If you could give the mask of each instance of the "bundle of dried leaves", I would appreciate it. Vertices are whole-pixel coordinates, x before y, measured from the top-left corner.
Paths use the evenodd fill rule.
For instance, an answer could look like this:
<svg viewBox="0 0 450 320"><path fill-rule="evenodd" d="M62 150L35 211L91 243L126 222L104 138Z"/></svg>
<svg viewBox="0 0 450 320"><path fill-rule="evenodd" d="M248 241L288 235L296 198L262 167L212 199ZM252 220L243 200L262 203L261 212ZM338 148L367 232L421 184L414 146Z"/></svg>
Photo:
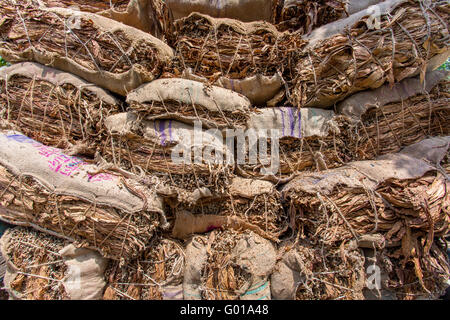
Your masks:
<svg viewBox="0 0 450 320"><path fill-rule="evenodd" d="M104 131L103 121L109 115L119 112L121 108L120 102L107 92L71 74L63 72L35 63L20 63L0 70L0 90L1 118L20 128L25 135L44 144L65 149L69 148L74 153L94 155L95 147L92 143L98 142L100 136Z"/></svg>
<svg viewBox="0 0 450 320"><path fill-rule="evenodd" d="M14 267L13 272L9 277L7 286L11 298L30 300L64 300L69 298L62 283L67 268L58 252L63 248L65 244L64 240L32 230L28 228L16 227L8 230L3 236L0 242L2 254L9 265Z"/></svg>
<svg viewBox="0 0 450 320"><path fill-rule="evenodd" d="M279 1L277 8L276 7L277 13L274 22L278 30L282 32L287 30L292 32L295 31L301 34L305 34L309 33L316 28L326 24L340 19L346 16L345 1L339 0L321 0L317 1L301 0L294 0L292 1L286 0L284 1Z"/></svg>
<svg viewBox="0 0 450 320"><path fill-rule="evenodd" d="M431 59L440 54L448 53L448 35L449 8L447 2L399 1L387 1L378 6L394 6L373 22L373 17L369 15L356 22L351 22L349 30L344 29L328 38L322 35L328 32L325 26L315 30L308 39L308 45L299 51L296 78L290 101L295 105L301 107L328 107L354 93L360 91L381 86L385 82L394 83L418 73L424 74ZM341 24L345 25L347 19L343 19ZM293 33L292 37L301 37Z"/></svg>
<svg viewBox="0 0 450 320"><path fill-rule="evenodd" d="M185 263L184 248L177 242L170 239L157 237L150 243L151 247L140 255L138 259L128 261L126 265L120 266L118 262L111 261L105 273L108 284L103 297L106 300L120 300L124 299L137 300L160 300L172 299L178 297L182 297L182 285Z"/></svg>
<svg viewBox="0 0 450 320"><path fill-rule="evenodd" d="M0 9L0 13L3 19L0 28L1 46L0 53L8 62L34 61L73 73L104 88L123 95L145 82L150 81L159 75L163 65L172 57L172 49L161 41L144 32L104 17L90 13L73 11L69 9L57 8L44 9L25 4L14 4L8 0Z"/></svg>

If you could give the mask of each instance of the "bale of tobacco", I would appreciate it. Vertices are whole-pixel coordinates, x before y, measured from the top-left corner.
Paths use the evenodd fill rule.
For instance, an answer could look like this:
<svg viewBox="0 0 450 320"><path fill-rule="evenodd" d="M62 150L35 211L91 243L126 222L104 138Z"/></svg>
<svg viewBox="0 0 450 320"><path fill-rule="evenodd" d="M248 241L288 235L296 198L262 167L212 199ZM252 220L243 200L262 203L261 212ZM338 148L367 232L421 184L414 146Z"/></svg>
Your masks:
<svg viewBox="0 0 450 320"><path fill-rule="evenodd" d="M175 218L172 231L172 236L183 239L197 233L204 233L216 229L241 231L242 230L250 230L262 237L278 243L280 236L288 229L287 218L280 201L280 195L274 184L268 181L247 179L239 177L232 177L226 187L225 192L215 193L206 188L199 189L194 192L189 193L181 187L173 187L159 190L158 194L164 198L171 208L167 215Z"/></svg>
<svg viewBox="0 0 450 320"><path fill-rule="evenodd" d="M93 300L101 298L105 286L104 275L106 260L97 253L88 249L76 248L71 244L65 245L67 241L28 228L16 227L8 230L0 240L0 250L6 258L7 268L5 279L5 286L12 299L53 300Z"/></svg>
<svg viewBox="0 0 450 320"><path fill-rule="evenodd" d="M124 96L129 92L143 83L150 81L159 76L163 67L173 56L172 49L163 42L147 33L108 18L91 13L75 11L70 9L58 8L43 9L34 6L20 5L7 1L0 9L0 13L3 19L0 28L1 42L0 55L9 62L33 61L71 73L80 77L103 88Z"/></svg>
<svg viewBox="0 0 450 320"><path fill-rule="evenodd" d="M278 11L274 22L279 31L284 31L288 30L292 32L296 31L303 34L309 33L316 28L339 19L346 16L346 12L345 1L338 0L334 1L322 0L318 1L298 0L287 0L283 1L279 1L277 11Z"/></svg>
<svg viewBox="0 0 450 320"><path fill-rule="evenodd" d="M268 155L279 154L278 178L289 178L294 172L308 169L324 170L340 166L351 161L373 159L377 156L397 152L403 147L410 145L430 136L442 136L449 135L450 113L449 104L448 71L433 71L426 74L424 83L420 81L420 76L403 80L392 87L386 84L377 89L360 92L346 99L337 105L338 115L332 111L313 108L303 108L299 110L292 108L263 108L259 114L251 115L247 127L257 129L269 128L279 132L278 152L272 142L268 145ZM245 177L261 177L261 168L270 166L270 163L265 165L247 163L239 167Z"/></svg>
<svg viewBox="0 0 450 320"><path fill-rule="evenodd" d="M364 300L363 290L366 283L366 273L364 267L364 256L362 250L351 242L335 247L322 245L308 239L294 241L288 241L281 246L278 253L281 258L277 263L271 276L271 287L272 299L277 300Z"/></svg>
<svg viewBox="0 0 450 320"><path fill-rule="evenodd" d="M140 175L150 174L159 177L161 184L156 186L157 194L162 197L171 209L167 213L168 219L173 227L182 229L173 232L173 236L184 239L191 234L209 231L212 227L219 228L250 229L266 238L277 241L279 236L286 228L284 215L275 186L271 182L237 178L233 174L233 155L230 148L222 139L222 135L200 130L196 131L194 127L172 120L142 121L132 112L111 116L106 120L106 124L111 133L107 140L102 154L109 163L106 167L120 167ZM206 217L198 216L207 213ZM144 184L145 177L141 177ZM190 215L185 215L186 210Z"/></svg>
<svg viewBox="0 0 450 320"><path fill-rule="evenodd" d="M275 265L276 259L276 249L270 241L264 239L249 231L244 232L228 231L219 232L213 231L207 236L195 236L188 244L186 250L186 265L183 284L184 299L189 300L271 300L269 277Z"/></svg>
<svg viewBox="0 0 450 320"><path fill-rule="evenodd" d="M220 132L204 130L200 126L196 127L172 119L151 121L139 119L138 115L132 112L115 115L108 117L105 123L109 134L105 139L101 154L106 162L103 167L108 168L113 167L128 170L139 176L140 180L147 184L145 175L157 176L163 182L161 185L180 187L189 192L193 192L198 189L207 188L216 192L221 192L225 187L232 168L225 163L232 155L222 138L217 136Z"/></svg>
<svg viewBox="0 0 450 320"><path fill-rule="evenodd" d="M199 121L207 128L217 128L222 129L226 128L243 127L248 118L248 114L251 109L251 103L247 98L238 93L216 86L208 86L200 82L183 79L171 78L173 79L159 79L143 85L130 93L127 97L127 102L132 110L138 113L139 118L147 120L166 119L173 119L193 125L195 121Z"/></svg>
<svg viewBox="0 0 450 320"><path fill-rule="evenodd" d="M448 281L450 273L447 251L448 246L442 238L436 238L428 251L422 252L420 242L423 242L423 237L417 237L413 232L406 236L410 241L410 245L401 248L395 247L386 247L364 248L364 252L366 260L366 267L372 275L377 270L381 275L380 280L376 279L369 282L370 286L364 292L366 299L378 300L382 299L411 300L419 299L434 300L439 299L445 292L448 287Z"/></svg>
<svg viewBox="0 0 450 320"><path fill-rule="evenodd" d="M125 266L121 266L115 261L111 261L108 266L105 273L105 277L107 281L107 285L103 295L103 300L179 300L183 299L183 290L182 286L184 275L186 257L185 256L184 247L176 241L169 239L158 237L151 241L151 247L145 251L137 258L128 262Z"/></svg>
<svg viewBox="0 0 450 320"><path fill-rule="evenodd" d="M10 299L56 300L67 299L69 298L62 283L64 277L67 272L67 268L58 252L64 247L66 241L28 228L17 227L11 228L0 238L0 250L6 262L6 272L4 280L4 286L9 295Z"/></svg>
<svg viewBox="0 0 450 320"><path fill-rule="evenodd" d="M75 9L81 11L95 13L115 20L147 32L160 39L162 39L173 31L173 19L169 8L162 0L114 0L110 1L94 0L85 0L81 1L67 0L34 0L35 5L42 7L54 8L55 7Z"/></svg>
<svg viewBox="0 0 450 320"><path fill-rule="evenodd" d="M284 31L288 30L292 32L297 32L300 34L309 34L315 29L319 27L346 17L383 1L377 0L349 0L345 1L339 0L321 0L317 1L303 0L282 0L277 2L273 22L279 31Z"/></svg>
<svg viewBox="0 0 450 320"><path fill-rule="evenodd" d="M296 52L296 45L289 42L296 41L304 44L303 40L281 34L270 23L261 21L246 23L237 20L227 19L216 19L197 13L192 14L176 22L177 38L175 45L177 55L165 76L185 77L196 80L201 80L219 84L228 89L240 91L244 94L253 89L247 88L243 91L238 89L246 86L242 82L249 82L257 85L257 94L264 96L264 92L267 85L272 91L275 84L279 89L284 83L282 75L290 66L295 67L295 62L289 60L290 52ZM264 81L248 79L255 76L266 77ZM272 99L273 95L261 101Z"/></svg>
<svg viewBox="0 0 450 320"><path fill-rule="evenodd" d="M337 105L339 112L351 118L350 133L346 142L348 149L353 156L353 160L372 159L379 155L398 152L401 148L412 144L430 136L445 136L450 134L450 82L448 78L449 73L445 71L434 71L426 75L425 83L421 83L420 77L406 79L392 87L385 85L373 91L361 92L352 96Z"/></svg>
<svg viewBox="0 0 450 320"><path fill-rule="evenodd" d="M447 191L449 184L446 171L440 164L448 166L447 156L450 136L427 139L405 148L401 152L380 157L376 160L352 162L343 167L316 173L302 173L282 188L283 197L290 205L291 223L299 238L308 240L319 248L324 248L321 253L323 260L325 252L339 249L345 252L345 246L354 241L357 246L366 248L385 247L392 248L391 254L398 260L393 260L391 277L397 277L397 283L401 283L400 290L405 286L417 282L415 294L426 293L432 296L442 292L442 270L448 270L448 260L443 264L432 264L437 254L430 249L449 231L450 219L448 213L450 198ZM401 277L407 274L407 280Z"/></svg>
<svg viewBox="0 0 450 320"><path fill-rule="evenodd" d="M329 107L358 91L377 88L387 82L391 84L420 73L423 77L427 70L432 70L445 62L450 53L448 38L449 5L445 2L429 2L401 0L389 0L356 13L345 19L340 20L314 30L310 35L301 38L308 43L298 51L296 70L296 76L290 97L290 102L299 107ZM301 37L298 33L292 37ZM377 13L375 18L373 12Z"/></svg>
<svg viewBox="0 0 450 320"><path fill-rule="evenodd" d="M104 131L103 121L110 115L121 111L121 104L116 98L106 91L81 79L77 76L35 63L25 62L6 67L0 70L0 94L1 118L20 128L25 135L46 145L65 149L70 148L72 152L93 155L95 151L94 146L99 140Z"/></svg>
<svg viewBox="0 0 450 320"><path fill-rule="evenodd" d="M3 189L0 199L0 220L14 225L29 226L41 231L75 242L81 246L96 249L106 257L119 260L131 259L145 249L161 221L163 228L165 223L162 199L151 189L135 181L128 172L104 172L100 168L77 157L65 155L60 149L46 146L19 133L11 131L3 131L0 135L0 183ZM157 178L153 178L153 184L158 185Z"/></svg>

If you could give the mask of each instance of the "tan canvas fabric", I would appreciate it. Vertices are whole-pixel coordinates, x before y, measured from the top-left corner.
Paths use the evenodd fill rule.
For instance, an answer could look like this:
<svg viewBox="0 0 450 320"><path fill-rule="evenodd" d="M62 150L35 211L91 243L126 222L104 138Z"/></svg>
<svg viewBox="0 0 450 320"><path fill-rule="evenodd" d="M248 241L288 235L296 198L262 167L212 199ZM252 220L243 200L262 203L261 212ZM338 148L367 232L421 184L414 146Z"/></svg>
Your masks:
<svg viewBox="0 0 450 320"><path fill-rule="evenodd" d="M7 292L10 300L65 300L69 299L62 282L67 273L65 266L58 251L64 247L65 243L63 240L35 231L29 228L15 227L8 229L0 239L0 254L4 257L6 270L3 282L5 291Z"/></svg>
<svg viewBox="0 0 450 320"><path fill-rule="evenodd" d="M207 249L205 245L204 239L200 237L195 237L189 241L186 247L186 264L184 273L183 288L183 295L185 300L202 300L201 290L201 286L202 268L207 259Z"/></svg>
<svg viewBox="0 0 450 320"><path fill-rule="evenodd" d="M180 19L194 12L205 14L217 18L228 18L240 20L245 22L261 20L270 21L272 14L272 1L260 0L216 0L212 1L204 0L167 0L166 2L172 11L175 19Z"/></svg>
<svg viewBox="0 0 450 320"><path fill-rule="evenodd" d="M89 172L93 172L97 171L95 165L84 164L76 166L76 162L81 160L74 157L62 158L55 157L57 150L50 148L46 148L42 145L16 132L3 132L0 136L0 163L18 175L26 175L31 176L38 180L43 186L55 193L64 194L81 198L92 202L96 201L99 204L111 205L127 212L137 212L144 209L144 203L139 197L118 186L119 178L109 175L107 180L97 181L89 176ZM66 160L72 160L68 163L74 163L74 170L69 166L65 166Z"/></svg>
<svg viewBox="0 0 450 320"><path fill-rule="evenodd" d="M419 2L397 1L386 1L343 19L317 29L305 37L292 33L293 38L300 38L307 41L307 45L301 50L296 69L297 73L289 100L294 106L305 107L331 108L337 103L357 92L377 88L386 83L393 84L407 78L420 74L423 80L426 72L434 70L449 57L449 49L445 40L449 32L448 27L443 21L447 20L447 12L443 3L431 3L430 9L423 9ZM424 37L414 25L428 24L430 36ZM391 45L395 41L395 52ZM380 37L387 41L380 42Z"/></svg>
<svg viewBox="0 0 450 320"><path fill-rule="evenodd" d="M136 114L132 112L127 113L122 113L108 117L105 121L105 125L110 133L120 136L135 139L145 139L151 143L155 143L159 147L167 147L170 145L177 148L180 153L175 155L182 156L181 150L191 150L193 154L197 149L200 155L202 152L207 148L223 152L224 160L231 152L225 144L219 132L204 130L201 131L202 135L197 142L194 131L196 127L179 121L169 119L167 120L139 120ZM135 127L140 127L141 137L136 132ZM170 158L166 161L171 162Z"/></svg>
<svg viewBox="0 0 450 320"><path fill-rule="evenodd" d="M250 102L242 95L227 89L215 86L208 87L202 83L195 81L183 79L159 79L143 85L132 92L127 96L127 102L131 104L134 103L150 103L153 101L161 102L168 101L178 101L184 104L193 104L201 106L211 111L219 112L219 110L226 111L247 111L250 106Z"/></svg>
<svg viewBox="0 0 450 320"><path fill-rule="evenodd" d="M104 288L106 284L104 277L104 272L108 261L98 253L89 249L77 248L72 244L70 244L62 249L59 253L62 257L67 267L66 276L63 281L64 288L72 300L100 300L102 297Z"/></svg>
<svg viewBox="0 0 450 320"><path fill-rule="evenodd" d="M213 84L221 87L237 92L248 98L253 105L264 105L276 95L280 90L283 83L280 75L276 74L270 77L259 74L241 79L232 79L222 76ZM188 79L206 83L208 83L208 79L194 74L191 68L188 68L183 71L182 77Z"/></svg>
<svg viewBox="0 0 450 320"><path fill-rule="evenodd" d="M269 276L275 266L276 258L276 250L274 246L270 241L266 240L251 232L239 233L235 233L236 239L235 245L226 249L229 250L227 258L232 267L246 275L245 280L241 282L241 286L236 289L231 295L240 300L271 300ZM211 247L212 237L208 240L204 237L196 237L191 240L187 247L186 256L187 261L185 273L185 278L183 286L184 290L184 298L188 300L200 300L209 296L206 290L213 289L209 283L205 288L204 280L209 276L205 273L208 256L214 257L217 253ZM221 242L226 241L225 238L221 238L222 234L218 232L216 242ZM212 296L221 296L219 292Z"/></svg>
<svg viewBox="0 0 450 320"><path fill-rule="evenodd" d="M20 63L17 63L5 68L0 69L0 78L8 81L15 76L23 76L31 78L29 79L44 80L56 86L62 86L66 84L72 85L82 91L86 91L96 96L101 100L112 105L118 105L119 101L112 94L100 87L86 81L72 74L68 73L36 63L30 62L24 62Z"/></svg>
<svg viewBox="0 0 450 320"><path fill-rule="evenodd" d="M330 123L335 115L333 111L314 108L301 108L300 110L290 107L276 107L274 108L265 108L259 109L257 113L252 113L248 122L247 127L257 130L267 130L274 129L279 131L280 137L288 137L301 138L311 136L328 136Z"/></svg>
<svg viewBox="0 0 450 320"><path fill-rule="evenodd" d="M438 137L427 139L405 148L400 152L396 154L390 154L379 157L377 160L372 160L351 162L343 167L326 171L322 173L302 173L295 179L284 186L282 191L287 192L290 190L302 190L309 193L314 193L328 194L338 185L345 185L352 188L358 187L367 188L374 190L380 183L389 179L414 179L422 176L427 172L435 169L434 165L442 160L446 153L450 143L450 137Z"/></svg>
<svg viewBox="0 0 450 320"><path fill-rule="evenodd" d="M270 283L269 277L275 267L276 257L276 250L274 246L271 242L251 233L243 235L231 252L233 262L242 269L251 275L250 280L240 289L241 293L240 298L242 300L271 300Z"/></svg>

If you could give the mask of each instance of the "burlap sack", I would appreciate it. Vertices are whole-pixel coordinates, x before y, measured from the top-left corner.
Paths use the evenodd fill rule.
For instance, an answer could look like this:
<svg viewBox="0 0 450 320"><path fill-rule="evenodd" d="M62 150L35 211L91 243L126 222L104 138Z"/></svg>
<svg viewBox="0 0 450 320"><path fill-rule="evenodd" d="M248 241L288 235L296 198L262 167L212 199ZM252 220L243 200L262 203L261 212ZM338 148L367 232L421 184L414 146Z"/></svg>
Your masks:
<svg viewBox="0 0 450 320"><path fill-rule="evenodd" d="M110 18L128 25L150 33L161 40L167 32L172 31L170 27L172 23L172 19L170 11L164 2L160 0L124 0L103 1L99 0L93 1L54 0L53 0L34 0L41 8L46 7L51 8L58 7L94 13Z"/></svg>
<svg viewBox="0 0 450 320"><path fill-rule="evenodd" d="M184 276L185 264L185 253L184 246L180 243L165 236L163 237L155 237L145 251L135 259L127 261L125 265L121 266L115 261L111 261L108 265L105 275L107 280L107 287L103 296L103 300L179 300L183 299L183 295L182 284Z"/></svg>
<svg viewBox="0 0 450 320"><path fill-rule="evenodd" d="M279 31L287 31L302 33L309 33L314 29L323 25L340 19L346 16L346 1L341 0L335 1L317 0L319 1L297 0L283 0L278 2L274 23Z"/></svg>
<svg viewBox="0 0 450 320"><path fill-rule="evenodd" d="M241 291L240 300L271 300L270 280L269 277L275 266L277 252L273 244L269 241L261 238L254 234L244 234L233 249L231 255L232 256L231 260L238 266L246 272L251 275L250 280L238 291Z"/></svg>
<svg viewBox="0 0 450 320"><path fill-rule="evenodd" d="M448 262L441 259L440 238L448 233L450 222L447 209L450 205L450 199L446 191L449 183L446 174L449 164L442 160L447 156L450 143L450 136L427 139L405 148L399 153L386 155L372 161L351 162L342 167L317 173L302 172L294 179L285 185L282 190L283 197L287 203L291 203L290 210L296 222L296 228L303 239L309 239L304 245L316 247L306 247L304 261L320 261L329 255L333 266L339 266L339 256L340 252L351 252L351 243L356 242L353 246L387 248L384 253L391 259L389 279L390 285L402 299L416 297L419 293L434 296L442 290L442 274L448 273ZM367 235L379 235L383 237L384 241L361 239ZM316 272L322 271L321 262L312 266ZM308 293L307 281L302 288L303 296ZM282 294L281 285L277 290ZM361 256L356 261L364 261ZM386 264L382 259L379 263Z"/></svg>
<svg viewBox="0 0 450 320"><path fill-rule="evenodd" d="M376 160L358 161L352 162L343 167L326 171L322 173L302 173L294 180L283 186L283 194L295 190L314 194L318 193L328 195L335 190L337 185L353 188L359 187L365 189L374 190L382 182L391 179L397 179L401 180L414 179L423 176L426 172L435 170L434 165L440 163L444 157L450 145L450 137L438 137L427 139L407 147L398 153L385 155L380 157Z"/></svg>
<svg viewBox="0 0 450 320"><path fill-rule="evenodd" d="M268 130L273 129L278 131L280 138L285 137L302 138L312 136L326 136L329 132L330 123L332 122L335 115L333 111L313 108L301 108L300 110L290 107L278 107L274 108L267 108L259 109L257 113L252 113L246 127L258 130Z"/></svg>
<svg viewBox="0 0 450 320"><path fill-rule="evenodd" d="M236 92L237 92L248 98L253 105L257 105L259 106L264 105L276 95L280 90L283 84L281 76L278 73L270 77L259 74L242 79L232 79L222 76L213 84ZM191 68L188 68L183 71L182 76L183 78L201 82L208 83L208 79L194 74Z"/></svg>
<svg viewBox="0 0 450 320"><path fill-rule="evenodd" d="M376 6L371 6L365 7L365 5L359 1L362 10L358 10L358 5L351 6L355 8L349 17L331 23L316 29L312 32L304 36L303 38L308 41L307 47L312 48L318 44L319 42L336 35L340 34L344 32L346 28L350 28L365 17L375 14L378 16L386 14L391 12L395 8L408 0L387 0L385 1L373 1L379 3L372 3Z"/></svg>
<svg viewBox="0 0 450 320"><path fill-rule="evenodd" d="M221 82L232 87L236 80L248 79L254 76L259 77L264 76L271 79L279 73L285 78L295 60L291 59L291 55L297 52L304 41L300 39L290 39L287 34L280 34L272 24L262 21L244 23L238 20L222 18L215 18L197 13L192 14L176 22L177 34L177 39L175 44L177 55L172 64L167 70L166 77L182 77L183 70L191 69L191 75L207 79L210 84ZM252 93L249 88L242 87L243 94L248 93L250 99L267 100L259 88L255 88ZM243 86L253 82L245 81L238 83ZM280 76L273 84L277 85L280 80L284 83ZM267 96L271 96L273 92L267 92ZM199 24L203 28L197 28Z"/></svg>
<svg viewBox="0 0 450 320"><path fill-rule="evenodd" d="M172 49L163 42L144 32L107 18L91 13L82 12L61 8L40 9L34 8L26 8L8 3L0 11L5 19L0 28L0 32L5 35L0 50L0 55L9 62L34 61L77 75L86 80L123 96L143 83L150 81L159 76L163 65L169 61L173 55ZM53 24L54 28L48 30L48 24Z"/></svg>
<svg viewBox="0 0 450 320"><path fill-rule="evenodd" d="M231 127L243 121L239 118L245 118L250 109L251 105L250 101L242 95L232 91L220 87L214 86L209 87L202 83L195 81L183 79L159 79L143 85L127 95L127 102L132 110L141 111L146 120L162 119L174 119L192 124L196 121L200 121L209 128L218 128Z"/></svg>
<svg viewBox="0 0 450 320"><path fill-rule="evenodd" d="M377 88L386 83L393 84L407 78L420 74L424 78L426 71L432 71L446 61L450 54L450 50L446 41L449 32L448 27L443 21L447 20L448 13L443 3L432 2L427 5L427 9L423 8L419 2L411 2L400 0L389 0L356 13L349 17L314 30L309 36L291 35L307 41L307 45L299 52L296 77L290 100L295 106L329 108L338 102L357 92ZM429 36L425 37L415 26L427 23ZM385 41L379 42L381 36ZM395 42L395 49L391 46Z"/></svg>
<svg viewBox="0 0 450 320"><path fill-rule="evenodd" d="M187 168L194 166L198 176L209 172L208 165L225 165L227 160L232 158L233 154L219 130L207 130L170 119L166 120L140 120L135 112L127 112L108 117L105 121L105 125L113 142L106 145L102 153L108 161L118 164L120 162L128 169L135 171L138 167L145 172L169 172L173 174L179 174L186 173ZM133 164L129 169L129 163Z"/></svg>
<svg viewBox="0 0 450 320"><path fill-rule="evenodd" d="M360 120L362 115L370 108L378 108L390 103L400 102L416 95L429 93L439 82L447 77L449 73L449 71L439 70L426 73L425 82L421 81L420 77L409 78L402 81L391 86L386 84L374 90L361 92L355 94L341 102L337 106L338 113L348 116L356 120Z"/></svg>
<svg viewBox="0 0 450 320"><path fill-rule="evenodd" d="M223 242L227 242L226 237L231 236L224 233L217 233L217 238L213 237L208 240L204 237L194 237L187 246L186 253L186 263L185 276L183 286L185 299L190 300L215 299L225 299L230 298L244 300L271 300L269 276L275 266L276 254L276 250L272 243L251 232L243 233L231 233L235 238L234 246L228 249L226 260L227 266L232 268L244 275L245 280L240 279L239 283L240 287L236 288L231 292L222 292L215 287L225 285L220 283L221 277L210 284L211 272L216 272L214 264L222 265L225 262L216 260L219 253L215 251L214 245ZM212 241L216 241L212 247ZM209 279L208 284L204 282Z"/></svg>
<svg viewBox="0 0 450 320"><path fill-rule="evenodd" d="M271 21L272 13L272 1L258 0L218 0L214 1L202 0L167 0L166 2L173 13L174 19L179 19L187 16L194 12L208 15L217 18L228 18L240 20L245 22L261 20L267 21Z"/></svg>
<svg viewBox="0 0 450 320"><path fill-rule="evenodd" d="M201 281L203 265L206 263L208 254L205 239L201 237L195 237L186 245L186 264L184 273L183 288L183 295L185 300L202 300L202 285Z"/></svg>
<svg viewBox="0 0 450 320"><path fill-rule="evenodd" d="M72 243L62 249L59 253L63 259L67 267L66 275L63 281L64 287L71 300L99 300L102 298L104 289L106 284L104 277L104 272L108 261L97 252L88 249L80 248L76 248Z"/></svg>
<svg viewBox="0 0 450 320"><path fill-rule="evenodd" d="M106 260L97 253L88 249L76 248L72 243L64 247L62 240L23 228L13 228L0 239L0 251L6 257L7 271L5 285L12 299L46 299L95 300L101 299L105 284L104 277L104 272L106 265ZM61 248L59 251L55 250Z"/></svg>
<svg viewBox="0 0 450 320"><path fill-rule="evenodd" d="M5 272L3 281L4 287L9 296L9 300L65 300L70 299L62 283L67 271L58 251L64 247L64 241L27 228L15 227L7 230L4 235L0 238L0 255L3 256L5 263Z"/></svg>
<svg viewBox="0 0 450 320"><path fill-rule="evenodd" d="M153 231L159 224L158 214L164 221L164 213L162 201L156 194L137 182L132 181L121 174L101 173L99 167L87 163L80 158L67 156L58 149L45 146L16 132L1 132L0 137L0 159L2 180L12 179L1 199L6 201L0 213L1 218L12 224L32 226L40 230L55 234L66 239L84 241L86 245L99 250L105 256L117 259L134 256L142 250L153 235ZM22 202L18 201L12 203L8 200L17 192L18 187L23 193ZM154 180L154 187L159 183Z"/></svg>
<svg viewBox="0 0 450 320"><path fill-rule="evenodd" d="M225 187L219 192L203 187L188 193L182 186L163 189L159 189L158 193L170 206L175 215L175 221L172 233L174 237L184 239L193 234L208 232L215 229L232 230L249 230L264 238L278 243L278 238L286 229L286 218L279 200L279 195L273 183L268 181L252 179L247 179L237 176L229 177Z"/></svg>
<svg viewBox="0 0 450 320"><path fill-rule="evenodd" d="M306 240L294 243L285 243L280 247L279 252L282 258L278 261L270 278L272 299L277 300L309 300L313 299L322 300L360 300L364 298L363 291L365 284L366 276L364 268L364 257L361 251L352 243L348 244L344 244L337 250L330 249L329 246L307 243L311 241Z"/></svg>
<svg viewBox="0 0 450 320"><path fill-rule="evenodd" d="M71 149L73 153L89 154L93 155L95 151L93 144L98 140L103 131L103 121L109 115L121 111L121 102L104 89L85 81L74 75L41 65L37 63L24 62L15 64L0 70L0 102L4 107L1 114L2 118L19 127L24 134L44 144L55 147Z"/></svg>

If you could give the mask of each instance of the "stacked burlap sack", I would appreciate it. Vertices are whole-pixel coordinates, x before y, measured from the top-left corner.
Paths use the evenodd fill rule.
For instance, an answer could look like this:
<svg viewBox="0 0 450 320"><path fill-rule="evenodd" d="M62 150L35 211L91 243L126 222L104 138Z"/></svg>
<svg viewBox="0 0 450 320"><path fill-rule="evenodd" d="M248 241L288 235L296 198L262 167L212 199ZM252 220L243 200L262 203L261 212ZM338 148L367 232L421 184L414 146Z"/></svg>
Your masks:
<svg viewBox="0 0 450 320"><path fill-rule="evenodd" d="M104 16L142 30L151 34L160 39L167 38L173 30L173 18L170 10L164 1L158 0L115 0L111 1L91 0L78 1L68 0L33 0L41 7L46 7L51 8L55 7L68 8L84 12L89 12Z"/></svg>
<svg viewBox="0 0 450 320"><path fill-rule="evenodd" d="M0 267L4 261L4 286L11 299L48 299L163 300L366 299L436 299L445 289L450 274L444 239L449 229L449 83L448 72L434 70L450 56L448 40L449 3L406 0L366 1L249 0L199 1L169 0L94 1L38 0L24 2L6 0L0 8L0 55L13 64L0 72L0 221L13 226L0 237Z"/></svg>
<svg viewBox="0 0 450 320"><path fill-rule="evenodd" d="M98 253L88 249L77 248L71 244L66 245L64 240L26 228L16 227L8 230L0 240L0 251L6 262L6 271L4 283L11 299L46 300L89 299L100 299L105 285L103 274L106 267L107 260Z"/></svg>
<svg viewBox="0 0 450 320"><path fill-rule="evenodd" d="M322 298L360 298L365 285L364 276L364 258L358 247L373 249L384 258L375 264L378 268L388 268L387 282L383 284L401 296L427 294L436 298L443 292L449 269L448 262L441 257L446 253L442 242L436 240L448 233L449 223L448 172L440 166L442 161L447 161L450 138L445 137L427 139L405 148L401 152L380 157L376 160L351 162L342 167L316 173L308 172L302 173L283 187L282 194L288 203L294 219L293 224L298 232L296 241L280 250L287 251L279 270L272 275L272 288L279 298L312 298L318 295ZM292 279L301 286L293 285Z"/></svg>
<svg viewBox="0 0 450 320"><path fill-rule="evenodd" d="M16 4L11 0L7 0L0 8L3 21L0 27L1 41L0 55L9 62L33 61L71 73L112 92L123 95L142 84L159 76L163 67L172 57L172 49L166 44L148 33L96 14L63 8L42 8L34 5Z"/></svg>
<svg viewBox="0 0 450 320"><path fill-rule="evenodd" d="M176 62L168 69L170 74L186 77L217 84L244 94L255 95L245 85L253 76L254 90L259 86L262 93L267 87L271 94L254 100L249 96L253 103L273 105L284 101L280 94L296 107L317 107L326 108L356 92L376 88L387 82L392 84L408 77L431 70L444 62L448 56L448 25L448 4L439 2L430 4L416 1L390 0L354 13L348 17L325 25L308 34L297 32L279 32L271 23L258 21L245 23L237 20L219 18L215 19L205 15L194 13L177 21Z"/></svg>
<svg viewBox="0 0 450 320"><path fill-rule="evenodd" d="M97 166L89 163L78 157L65 154L62 150L44 145L15 131L2 131L0 135L0 179L3 187L1 197L0 218L7 223L24 226L30 226L68 240L75 241L81 246L96 248L106 257L125 260L134 256L144 249L161 222L166 224L162 200L153 190L120 173L112 174L99 171ZM156 176L153 184L158 184Z"/></svg>
<svg viewBox="0 0 450 320"><path fill-rule="evenodd" d="M23 134L46 145L67 149L76 154L94 154L95 150L92 143L99 142L104 131L104 121L110 114L119 113L122 109L120 101L104 89L87 82L77 76L35 63L22 62L0 70L0 102L3 107L1 118L20 129Z"/></svg>

